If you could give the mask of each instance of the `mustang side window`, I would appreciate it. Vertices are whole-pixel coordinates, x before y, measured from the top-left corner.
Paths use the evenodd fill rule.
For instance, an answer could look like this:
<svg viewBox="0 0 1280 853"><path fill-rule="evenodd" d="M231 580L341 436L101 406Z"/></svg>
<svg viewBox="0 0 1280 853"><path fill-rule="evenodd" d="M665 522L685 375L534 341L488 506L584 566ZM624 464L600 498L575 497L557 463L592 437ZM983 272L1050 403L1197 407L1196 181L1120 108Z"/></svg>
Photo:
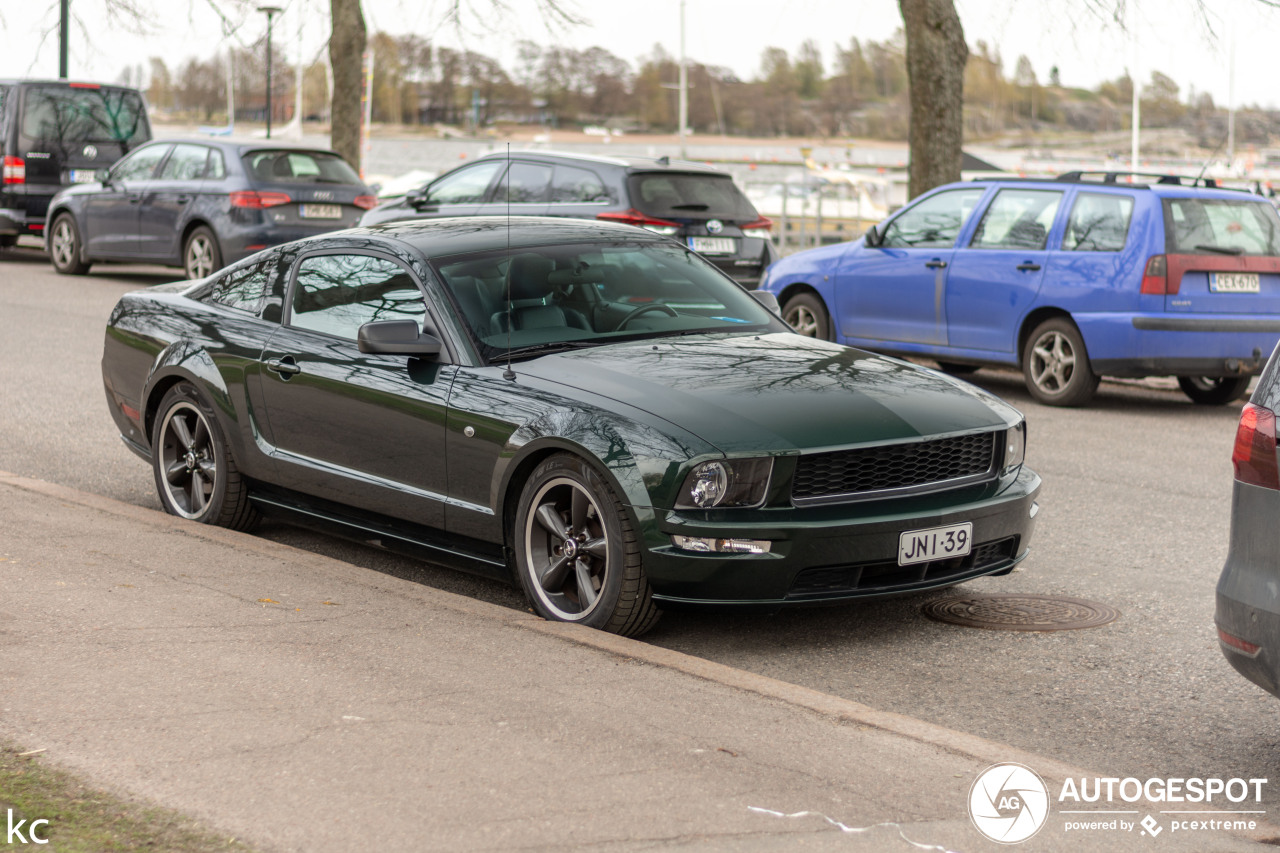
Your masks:
<svg viewBox="0 0 1280 853"><path fill-rule="evenodd" d="M275 262L274 258L269 262L262 262L233 270L217 279L206 297L208 301L255 314L259 311L269 280L269 269Z"/></svg>
<svg viewBox="0 0 1280 853"><path fill-rule="evenodd" d="M1063 240L1062 249L1068 251L1096 251L1117 252L1124 249L1134 204L1133 198L1127 195L1092 193L1080 193L1072 209Z"/></svg>
<svg viewBox="0 0 1280 853"><path fill-rule="evenodd" d="M971 248L992 249L1043 250L1062 198L1062 191L1043 190L1003 189L999 192L982 218L971 243Z"/></svg>
<svg viewBox="0 0 1280 853"><path fill-rule="evenodd" d="M332 254L307 257L300 262L294 287L289 325L355 341L361 325L373 321L393 319L412 319L421 325L427 314L423 297L414 280L402 266L387 259L363 255Z"/></svg>
<svg viewBox="0 0 1280 853"><path fill-rule="evenodd" d="M887 226L881 248L948 248L953 246L965 222L981 198L985 189L974 187L942 192L923 201L902 213Z"/></svg>

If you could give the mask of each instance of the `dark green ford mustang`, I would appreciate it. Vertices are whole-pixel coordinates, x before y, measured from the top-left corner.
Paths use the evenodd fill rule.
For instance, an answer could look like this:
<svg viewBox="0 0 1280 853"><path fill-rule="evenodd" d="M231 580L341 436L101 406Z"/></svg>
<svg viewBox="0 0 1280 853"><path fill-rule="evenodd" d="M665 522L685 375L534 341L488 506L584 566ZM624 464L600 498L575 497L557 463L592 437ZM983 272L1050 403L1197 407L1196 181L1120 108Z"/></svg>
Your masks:
<svg viewBox="0 0 1280 853"><path fill-rule="evenodd" d="M265 512L520 583L541 615L625 634L641 634L665 608L718 605L757 608L874 597L951 585L976 576L1007 573L1027 555L1041 479L1023 465L1026 427L1018 411L971 385L904 362L793 334L774 312L698 256L667 239L629 226L567 220L473 218L414 222L330 234L268 250L206 279L126 294L107 326L103 371L110 409L128 446L151 463L165 509L198 521L245 529Z"/></svg>

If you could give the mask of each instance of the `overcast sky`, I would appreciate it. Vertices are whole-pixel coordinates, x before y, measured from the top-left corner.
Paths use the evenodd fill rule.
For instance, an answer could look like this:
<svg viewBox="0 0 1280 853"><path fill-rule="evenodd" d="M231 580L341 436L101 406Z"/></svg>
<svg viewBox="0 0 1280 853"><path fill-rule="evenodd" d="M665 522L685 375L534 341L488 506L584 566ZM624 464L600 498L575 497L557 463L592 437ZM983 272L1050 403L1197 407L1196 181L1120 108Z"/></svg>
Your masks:
<svg viewBox="0 0 1280 853"><path fill-rule="evenodd" d="M1228 103L1230 44L1235 43L1235 103L1280 107L1275 57L1280 40L1280 11L1255 0L1201 0L1209 9L1207 21L1199 0L1129 0L1138 49L1133 50L1120 26L1089 10L1118 0L956 0L969 44L982 40L999 47L1009 77L1019 54L1027 54L1042 83L1056 64L1064 84L1091 87L1122 74L1135 63L1144 82L1154 68L1171 76L1183 90L1209 91L1220 105ZM459 29L441 24L446 0L363 0L368 29L420 35L494 56L510 71L514 65L514 44L522 38L583 48L598 44L635 65L658 44L678 56L680 0L560 0L588 22L580 26L549 31L538 15L536 0L503 0L511 11L495 15L492 0L462 0L473 12ZM745 79L757 74L763 49L778 46L793 54L806 39L815 39L829 65L835 57L835 44L847 45L850 38L885 40L902 24L895 0L686 0L686 52L690 59L729 68ZM174 68L189 56L207 57L226 45L250 45L265 33L266 18L253 3L237 6L234 0L132 0L153 11L145 34L130 32L122 20L112 20L102 11L106 0L70 0L75 18L71 42L71 75L76 78L115 80L123 67L158 55ZM57 76L57 0L0 0L0 76ZM309 60L317 55L327 32L329 0L270 0L286 10L276 18L276 36L295 57L299 16L303 23L303 51ZM215 6L230 18L234 31L227 36Z"/></svg>

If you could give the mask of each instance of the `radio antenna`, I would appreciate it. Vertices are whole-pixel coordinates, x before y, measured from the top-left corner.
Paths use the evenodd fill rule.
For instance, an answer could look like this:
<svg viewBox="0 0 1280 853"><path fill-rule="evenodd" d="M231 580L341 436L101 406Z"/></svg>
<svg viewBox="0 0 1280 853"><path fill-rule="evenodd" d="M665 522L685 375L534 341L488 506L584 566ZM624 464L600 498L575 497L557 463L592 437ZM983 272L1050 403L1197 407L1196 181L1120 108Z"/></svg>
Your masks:
<svg viewBox="0 0 1280 853"><path fill-rule="evenodd" d="M508 267L505 279L506 301L507 343L507 366L503 373L503 379L515 381L516 376L511 366L511 333L513 321L513 303L511 293L512 259L511 248L511 234L510 211L511 197L510 152L510 141L506 146L506 153L507 167L505 178L506 188L507 245Z"/></svg>

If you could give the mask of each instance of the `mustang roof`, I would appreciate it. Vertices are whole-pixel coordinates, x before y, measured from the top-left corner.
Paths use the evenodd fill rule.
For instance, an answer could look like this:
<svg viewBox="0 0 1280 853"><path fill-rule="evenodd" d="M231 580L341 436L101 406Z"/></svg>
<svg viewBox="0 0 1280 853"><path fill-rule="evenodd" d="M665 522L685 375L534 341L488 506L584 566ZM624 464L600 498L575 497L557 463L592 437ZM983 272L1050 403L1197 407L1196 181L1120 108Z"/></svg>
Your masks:
<svg viewBox="0 0 1280 853"><path fill-rule="evenodd" d="M509 248L515 250L553 244L598 241L622 241L659 244L670 243L671 238L625 224L555 217L513 216L471 216L421 220L409 220L339 232L345 236L359 236L390 237L412 246L428 257L436 257Z"/></svg>

